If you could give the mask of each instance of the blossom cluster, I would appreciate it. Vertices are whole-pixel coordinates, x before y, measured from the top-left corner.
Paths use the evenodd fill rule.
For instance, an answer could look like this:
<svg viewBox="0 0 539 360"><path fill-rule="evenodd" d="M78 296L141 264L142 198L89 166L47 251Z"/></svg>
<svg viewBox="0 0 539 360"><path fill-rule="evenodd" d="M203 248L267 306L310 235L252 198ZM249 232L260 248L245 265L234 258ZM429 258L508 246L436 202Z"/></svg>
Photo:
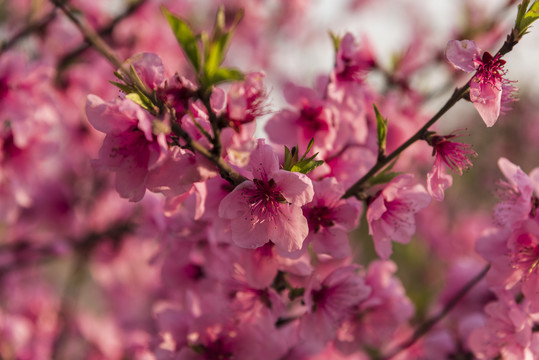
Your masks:
<svg viewBox="0 0 539 360"><path fill-rule="evenodd" d="M527 173L505 156L530 164L537 149L537 104L531 101L516 102L516 82L510 79L505 56L520 41L536 18L539 2L522 1L513 28L503 28L469 4L465 6L475 22L459 28L442 44L432 45L416 22L408 47L387 67L369 36L348 31L332 35L332 66L310 86L293 79L270 54L285 41L304 42L299 33L308 26L309 1L287 1L276 4L240 0L199 2L138 0L120 5L120 15L111 10L109 1L89 1L8 3L0 27L12 40L0 43L0 326L0 359L86 358L91 359L401 359L539 359L539 167ZM470 143L456 141L467 134L482 133L484 126L503 125L512 105L529 121L507 126L532 150L511 156L484 134ZM430 64L457 87L437 114L426 108L430 96L417 85ZM436 123L451 117L450 109L460 100L470 100L469 130L448 121L445 128ZM488 184L500 198L491 220L477 204ZM498 174L477 175L475 165L496 163L506 180L492 181ZM355 0L346 5L349 13L364 12L373 4ZM276 110L274 95L282 92L283 106ZM494 55L481 49L504 43ZM459 83L460 71L468 72L466 84ZM509 12L512 1L498 11Z"/></svg>

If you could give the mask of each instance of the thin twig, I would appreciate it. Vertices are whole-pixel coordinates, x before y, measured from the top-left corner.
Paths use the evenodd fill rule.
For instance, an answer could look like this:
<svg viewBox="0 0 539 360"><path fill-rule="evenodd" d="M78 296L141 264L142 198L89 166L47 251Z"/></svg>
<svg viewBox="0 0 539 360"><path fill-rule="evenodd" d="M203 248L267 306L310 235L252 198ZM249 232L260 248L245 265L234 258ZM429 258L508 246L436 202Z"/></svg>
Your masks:
<svg viewBox="0 0 539 360"><path fill-rule="evenodd" d="M54 9L42 18L36 21L31 23L27 26L19 31L8 40L1 43L0 46L0 54L1 54L14 46L23 39L36 31L42 31L55 19L56 15L56 10Z"/></svg>
<svg viewBox="0 0 539 360"><path fill-rule="evenodd" d="M474 277L456 294L452 297L440 312L422 324L417 328L409 339L402 343L388 355L383 358L383 360L389 360L398 354L411 346L427 333L442 319L451 311L472 288L484 278L490 268L490 263L483 270Z"/></svg>
<svg viewBox="0 0 539 360"><path fill-rule="evenodd" d="M348 198L356 195L362 191L365 184L375 175L388 164L392 161L411 145L417 141L423 139L431 126L435 123L450 109L461 99L465 96L469 89L473 76L462 88L456 88L452 95L438 112L422 127L410 138L390 154L384 157L379 157L375 165L360 179L350 187L348 189L342 197L343 198ZM518 43L521 38L516 30L512 29L504 43L497 53L497 55L503 56L512 50L514 46Z"/></svg>
<svg viewBox="0 0 539 360"><path fill-rule="evenodd" d="M124 12L112 19L109 23L97 30L97 34L101 37L103 37L111 34L114 29L122 20L126 18L132 14L148 0L138 0L138 1L131 3ZM57 64L58 69L63 69L81 55L88 49L92 47L91 43L87 42L83 42L80 46L66 54L61 57Z"/></svg>
<svg viewBox="0 0 539 360"><path fill-rule="evenodd" d="M50 0L53 4L63 12L76 26L83 35L86 40L100 53L117 69L121 69L123 61L120 61L118 56L115 53L103 39L92 29L84 24L77 18L73 12L68 6L65 1L59 0Z"/></svg>
<svg viewBox="0 0 539 360"><path fill-rule="evenodd" d="M76 25L88 42L128 79L149 99L153 98L152 94L148 94L147 89L140 88L135 80L131 78L130 70L124 68L123 63L114 52L94 30L84 24L78 19L64 2L60 0L49 0L65 13L68 18ZM176 135L180 136L186 142L188 147L194 151L198 152L216 165L219 169L221 176L233 185L236 186L243 182L246 178L233 169L220 155L216 150L221 150L214 145L211 151L195 140L191 138L187 132L182 129L180 125L174 123L172 129ZM164 108L174 118L174 110L166 106L166 104L158 104L160 109ZM210 110L210 118L213 113ZM217 138L219 134L213 134Z"/></svg>

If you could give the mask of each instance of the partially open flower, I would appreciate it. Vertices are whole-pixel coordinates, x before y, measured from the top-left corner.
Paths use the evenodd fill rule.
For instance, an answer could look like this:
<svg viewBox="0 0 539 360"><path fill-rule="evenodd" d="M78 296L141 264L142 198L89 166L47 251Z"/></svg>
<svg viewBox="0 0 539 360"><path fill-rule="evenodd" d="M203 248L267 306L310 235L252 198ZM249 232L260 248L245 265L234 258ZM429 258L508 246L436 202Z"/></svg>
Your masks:
<svg viewBox="0 0 539 360"><path fill-rule="evenodd" d="M430 195L438 201L442 201L444 197L444 190L452 185L452 176L446 173L444 164L452 170L462 175L463 171L473 166L470 158L477 156L477 153L473 150L469 144L454 142L449 140L460 135L452 133L444 136L435 135L428 137L427 142L433 147L433 155L435 155L435 160L432 169L427 175L427 188Z"/></svg>

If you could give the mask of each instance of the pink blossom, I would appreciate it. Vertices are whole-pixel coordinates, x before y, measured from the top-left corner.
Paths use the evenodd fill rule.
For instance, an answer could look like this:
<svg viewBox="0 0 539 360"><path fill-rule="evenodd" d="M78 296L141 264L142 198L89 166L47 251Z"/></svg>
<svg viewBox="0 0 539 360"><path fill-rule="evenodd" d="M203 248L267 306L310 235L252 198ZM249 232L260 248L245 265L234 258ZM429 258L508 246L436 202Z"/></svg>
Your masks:
<svg viewBox="0 0 539 360"><path fill-rule="evenodd" d="M391 261L385 261L375 260L370 264L365 277L365 282L372 290L368 297L360 303L358 310L359 316L343 321L337 335L337 346L343 353L351 353L364 345L376 347L381 347L394 339L398 330L406 327L409 320L414 315L414 305L406 295L405 290L401 282L394 274L398 267Z"/></svg>
<svg viewBox="0 0 539 360"><path fill-rule="evenodd" d="M166 145L163 138L155 141L152 132L152 120L149 114L138 105L127 99L117 100L110 102L105 102L100 98L94 95L89 95L86 106L86 112L90 123L98 130L107 134L104 140L103 145L99 152L99 159L94 162L96 166L116 172L116 188L120 195L133 201L140 201L144 195L150 167L156 163L160 157L166 150Z"/></svg>
<svg viewBox="0 0 539 360"><path fill-rule="evenodd" d="M219 206L219 216L230 220L233 241L239 246L247 248L257 248L271 241L282 251L289 252L299 250L308 234L308 225L307 220L302 213L301 206L311 201L313 197L313 189L311 181L307 176L299 173L285 171L280 169L278 159L271 147L260 140L257 147L251 154L249 166L253 175L253 180L244 181L222 200Z"/></svg>
<svg viewBox="0 0 539 360"><path fill-rule="evenodd" d="M345 191L341 184L334 178L326 178L321 181L313 183L314 187L315 195L312 202L303 207L303 212L309 223L309 235L306 240L305 244L312 243L314 251L318 253L325 253L330 254L336 257L344 257L348 255L350 251L348 236L348 232L357 226L362 209L361 203L354 199L349 200L341 199Z"/></svg>
<svg viewBox="0 0 539 360"><path fill-rule="evenodd" d="M472 332L469 338L469 345L475 355L479 359L491 359L501 355L501 359L518 359L529 360L536 359L537 354L533 354L531 347L532 330L533 322L526 308L526 303L518 304L511 299L511 295L508 294L498 301L490 303L484 308L487 315L485 326L477 329Z"/></svg>
<svg viewBox="0 0 539 360"><path fill-rule="evenodd" d="M361 276L357 274L358 269L357 265L341 266L331 273L320 283L316 285L316 279L314 278L305 293L304 300L308 309L306 314L300 319L300 337L306 341L316 343L320 349L324 346L327 341L334 337L341 321L351 316L358 305L371 294L371 289L366 285L364 280Z"/></svg>
<svg viewBox="0 0 539 360"><path fill-rule="evenodd" d="M245 81L233 83L228 91L226 109L226 118L234 129L239 130L241 125L255 120L266 113L265 102L267 99L267 94L263 83L264 73L251 73L246 76Z"/></svg>
<svg viewBox="0 0 539 360"><path fill-rule="evenodd" d="M391 245L391 240L399 242L404 244L409 242L411 237L415 231L415 223L414 214L426 206L430 203L430 196L421 184L412 185L413 176L409 174L404 174L396 177L387 185L368 207L366 216L369 226L369 232L373 237L376 252L383 260L388 259L392 252Z"/></svg>
<svg viewBox="0 0 539 360"><path fill-rule="evenodd" d="M285 109L279 112L270 119L267 123L265 129L269 137L273 142L291 147L298 145L300 149L306 149L311 139L314 139L313 153L320 152L322 156L328 151L333 148L337 130L335 116L329 104L314 90L304 87L288 84L283 91L287 102L293 106L294 110Z"/></svg>
<svg viewBox="0 0 539 360"><path fill-rule="evenodd" d="M494 217L496 224L502 227L512 228L517 227L524 220L532 216L533 210L532 204L534 187L537 188L539 184L538 180L539 168L534 169L529 176L521 170L521 168L503 157L498 160L498 166L508 181L500 181L498 192L503 201L495 206Z"/></svg>
<svg viewBox="0 0 539 360"><path fill-rule="evenodd" d="M456 142L448 140L458 135L450 134L451 135L441 136L436 135L432 136L428 139L429 144L433 147L433 152L435 159L432 169L427 175L427 188L429 193L435 200L442 201L444 197L444 191L452 185L452 176L446 173L445 166L462 175L463 170L467 169L472 166L470 158L478 155L471 149L470 145Z"/></svg>
<svg viewBox="0 0 539 360"><path fill-rule="evenodd" d="M143 84L149 88L149 90L157 90L163 82L165 78L165 70L161 59L157 54L145 52L146 53L139 53L131 57L124 62L124 67L128 69L132 66Z"/></svg>
<svg viewBox="0 0 539 360"><path fill-rule="evenodd" d="M367 45L360 47L356 42L356 40L351 33L346 33L340 42L339 48L336 55L336 62L334 71L334 75L338 81L352 81L361 82L367 71L375 65L374 53L366 39L363 40Z"/></svg>
<svg viewBox="0 0 539 360"><path fill-rule="evenodd" d="M460 41L452 40L447 44L446 57L455 68L470 73L475 72L470 83L470 99L479 113L486 125L490 127L494 125L500 115L501 109L505 107L508 102L513 101L511 94L516 90L504 76L506 72L503 68L505 62L498 53L493 57L490 53L486 52L480 55L481 51L473 41L467 40ZM501 104L503 99L504 105Z"/></svg>

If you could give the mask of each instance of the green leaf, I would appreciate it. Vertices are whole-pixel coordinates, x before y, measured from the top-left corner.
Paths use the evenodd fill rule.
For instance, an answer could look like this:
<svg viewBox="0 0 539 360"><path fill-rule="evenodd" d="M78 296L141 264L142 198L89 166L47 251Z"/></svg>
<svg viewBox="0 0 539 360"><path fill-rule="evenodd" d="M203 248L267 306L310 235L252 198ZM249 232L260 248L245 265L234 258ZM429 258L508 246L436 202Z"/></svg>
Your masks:
<svg viewBox="0 0 539 360"><path fill-rule="evenodd" d="M539 0L536 0L525 14L521 22L521 31L526 31L529 26L536 20L539 18Z"/></svg>
<svg viewBox="0 0 539 360"><path fill-rule="evenodd" d="M239 10L233 22L228 30L225 29L225 18L224 7L220 6L217 12L216 18L212 35L209 40L206 35L203 39L205 55L204 72L207 79L212 79L222 63L223 63L231 39L236 27L243 16L243 12Z"/></svg>
<svg viewBox="0 0 539 360"><path fill-rule="evenodd" d="M291 152L289 148L286 145L285 148L285 156L283 168L286 169L290 169L292 166L292 161L293 157Z"/></svg>
<svg viewBox="0 0 539 360"><path fill-rule="evenodd" d="M331 38L335 53L337 53L339 49L342 38L338 35L331 31L329 31L329 34L330 38Z"/></svg>
<svg viewBox="0 0 539 360"><path fill-rule="evenodd" d="M285 156L284 163L282 167L285 170L292 172L298 172L306 174L312 171L317 167L323 164L325 162L321 160L314 160L318 154L317 153L307 158L307 155L311 149L314 143L314 138L310 140L310 141L304 154L299 158L297 147L293 147L291 150L285 146Z"/></svg>
<svg viewBox="0 0 539 360"><path fill-rule="evenodd" d="M315 160L310 159L306 160L300 161L292 166L290 170L292 172L299 172L305 174L307 174L312 171L317 167L322 165L325 162L321 160ZM319 154L317 152L317 154L315 156Z"/></svg>
<svg viewBox="0 0 539 360"><path fill-rule="evenodd" d="M135 83L133 84L135 89L138 89L143 92L148 92L149 89L147 87L144 83L140 78L133 65L130 65L130 79Z"/></svg>
<svg viewBox="0 0 539 360"><path fill-rule="evenodd" d="M198 37L193 32L191 28L186 21L183 20L169 12L165 7L162 7L162 11L167 19L172 30L177 40L189 61L197 73L199 73L201 66L201 57L198 45Z"/></svg>
<svg viewBox="0 0 539 360"><path fill-rule="evenodd" d="M373 186L376 185L387 183L394 179L394 178L399 175L403 173L401 172L387 172L385 171L375 176L369 180L369 185Z"/></svg>
<svg viewBox="0 0 539 360"><path fill-rule="evenodd" d="M386 147L387 133L387 128L388 120L383 118L383 117L379 111L375 104L373 104L374 109L376 116L377 126L378 148L378 155L381 156L385 156Z"/></svg>
<svg viewBox="0 0 539 360"><path fill-rule="evenodd" d="M228 68L217 68L211 76L207 77L205 86L208 87L219 83L231 81L239 81L244 79L244 76L242 72L236 69Z"/></svg>
<svg viewBox="0 0 539 360"><path fill-rule="evenodd" d="M113 81L109 81L111 84L117 87L122 91L127 94L129 94L133 92L133 88L128 85L121 83Z"/></svg>
<svg viewBox="0 0 539 360"><path fill-rule="evenodd" d="M529 3L530 0L523 0L523 2L519 5L518 6L517 17L515 23L515 27L519 32L520 34L521 30L521 23L524 16L528 7Z"/></svg>
<svg viewBox="0 0 539 360"><path fill-rule="evenodd" d="M151 107L151 102L144 96L139 94L139 93L134 92L126 95L126 99L127 98L134 102L143 108L149 111L151 111L152 105Z"/></svg>
<svg viewBox="0 0 539 360"><path fill-rule="evenodd" d="M210 44L206 54L204 67L206 76L210 79L215 73L224 60L224 59L230 38L231 33L226 33L221 36Z"/></svg>
<svg viewBox="0 0 539 360"><path fill-rule="evenodd" d="M370 186L387 183L397 176L403 173L401 172L393 172L391 171L397 162L398 158L394 160L388 165L378 174L369 180L368 182Z"/></svg>

